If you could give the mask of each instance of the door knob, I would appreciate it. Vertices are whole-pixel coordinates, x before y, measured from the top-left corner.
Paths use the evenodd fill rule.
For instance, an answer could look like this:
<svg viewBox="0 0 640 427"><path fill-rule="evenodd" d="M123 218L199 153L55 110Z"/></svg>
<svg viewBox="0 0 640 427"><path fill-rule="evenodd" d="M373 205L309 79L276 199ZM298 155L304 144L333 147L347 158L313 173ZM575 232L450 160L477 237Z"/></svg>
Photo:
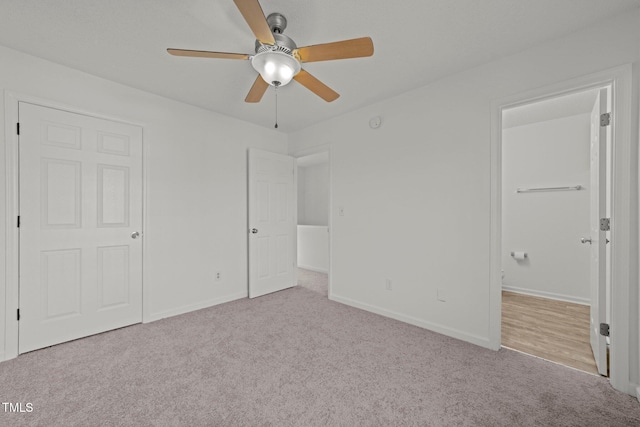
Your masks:
<svg viewBox="0 0 640 427"><path fill-rule="evenodd" d="M258 229L254 228L252 228L251 231L251 233L255 234L258 233Z"/></svg>
<svg viewBox="0 0 640 427"><path fill-rule="evenodd" d="M584 238L584 237L580 239L581 243L585 244L586 243L592 244L590 243L592 243L592 239L590 238Z"/></svg>
<svg viewBox="0 0 640 427"><path fill-rule="evenodd" d="M138 231L134 231L131 235L131 238L134 239L135 239L140 236L140 233Z"/></svg>

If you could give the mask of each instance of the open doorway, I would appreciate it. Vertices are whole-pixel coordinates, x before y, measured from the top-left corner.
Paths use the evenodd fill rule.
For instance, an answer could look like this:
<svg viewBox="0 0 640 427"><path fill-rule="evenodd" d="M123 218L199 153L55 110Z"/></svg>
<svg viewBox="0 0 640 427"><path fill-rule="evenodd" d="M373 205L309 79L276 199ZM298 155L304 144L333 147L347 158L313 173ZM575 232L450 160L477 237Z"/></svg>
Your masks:
<svg viewBox="0 0 640 427"><path fill-rule="evenodd" d="M322 294L328 297L329 251L329 219L330 181L329 154L327 150L297 158L297 215L298 219L297 232L297 250L298 284Z"/></svg>
<svg viewBox="0 0 640 427"><path fill-rule="evenodd" d="M502 257L502 345L526 353L594 374L607 374L606 342L604 337L594 336L593 329L601 323L609 324L610 255L606 243L608 232L598 232L599 218L610 218L611 146L610 127L600 123L600 109L611 112L611 87L595 87L519 105L502 110ZM602 137L603 146L594 159L594 131ZM602 199L602 210L595 202Z"/></svg>

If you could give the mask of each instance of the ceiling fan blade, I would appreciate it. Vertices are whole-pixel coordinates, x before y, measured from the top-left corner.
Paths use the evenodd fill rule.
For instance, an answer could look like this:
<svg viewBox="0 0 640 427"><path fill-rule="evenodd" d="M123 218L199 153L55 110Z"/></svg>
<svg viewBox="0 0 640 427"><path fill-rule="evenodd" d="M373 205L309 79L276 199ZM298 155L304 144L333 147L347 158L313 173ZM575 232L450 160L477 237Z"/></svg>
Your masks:
<svg viewBox="0 0 640 427"><path fill-rule="evenodd" d="M297 82L301 84L314 93L326 101L331 102L338 98L340 95L327 86L319 80L306 71L302 69L294 78Z"/></svg>
<svg viewBox="0 0 640 427"><path fill-rule="evenodd" d="M264 81L259 73L255 81L245 99L245 102L250 103L256 103L260 101L269 86L269 84Z"/></svg>
<svg viewBox="0 0 640 427"><path fill-rule="evenodd" d="M250 58L248 54L229 53L221 52L204 51L194 50L176 49L170 48L166 50L170 54L175 56L194 57L214 58L229 59L242 59L246 60Z"/></svg>
<svg viewBox="0 0 640 427"><path fill-rule="evenodd" d="M353 39L330 43L302 47L294 50L294 55L298 56L302 62L315 62L319 61L343 59L372 56L374 50L372 40L369 36L361 38Z"/></svg>
<svg viewBox="0 0 640 427"><path fill-rule="evenodd" d="M256 37L257 40L264 44L275 44L275 40L258 0L234 0L234 2L252 31Z"/></svg>

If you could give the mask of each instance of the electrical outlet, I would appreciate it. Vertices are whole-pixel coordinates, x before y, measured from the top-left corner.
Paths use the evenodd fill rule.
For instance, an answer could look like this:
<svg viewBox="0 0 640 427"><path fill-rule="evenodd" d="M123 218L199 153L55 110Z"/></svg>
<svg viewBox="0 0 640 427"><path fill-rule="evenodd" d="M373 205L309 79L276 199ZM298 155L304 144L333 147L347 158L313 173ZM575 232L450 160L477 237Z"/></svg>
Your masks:
<svg viewBox="0 0 640 427"><path fill-rule="evenodd" d="M340 216L344 216L344 207L339 207L338 210L338 215Z"/></svg>
<svg viewBox="0 0 640 427"><path fill-rule="evenodd" d="M388 278L387 278L385 282L385 286L386 290L387 290L391 291L393 288L392 284L392 280Z"/></svg>
<svg viewBox="0 0 640 427"><path fill-rule="evenodd" d="M218 282L222 281L222 272L218 271L214 273L214 279L217 283Z"/></svg>

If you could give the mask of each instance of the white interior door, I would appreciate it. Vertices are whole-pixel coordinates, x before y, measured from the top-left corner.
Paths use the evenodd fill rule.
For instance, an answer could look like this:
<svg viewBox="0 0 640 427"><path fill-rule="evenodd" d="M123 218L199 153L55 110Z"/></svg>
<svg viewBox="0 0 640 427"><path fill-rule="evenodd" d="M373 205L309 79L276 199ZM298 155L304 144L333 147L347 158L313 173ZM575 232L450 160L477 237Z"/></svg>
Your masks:
<svg viewBox="0 0 640 427"><path fill-rule="evenodd" d="M606 337L600 334L600 323L606 321L606 231L602 231L600 227L600 219L606 217L606 156L607 132L605 127L601 126L601 115L607 113L607 89L601 89L596 99L591 115L590 181L591 196L590 215L590 254L591 258L590 265L591 298L590 321L590 339L593 353L599 373L607 376Z"/></svg>
<svg viewBox="0 0 640 427"><path fill-rule="evenodd" d="M254 149L250 149L248 157L249 180L248 184L249 268L249 297L252 298L291 287L296 285L297 278L296 267L296 224L297 206L294 181L295 173L295 161L293 157Z"/></svg>
<svg viewBox="0 0 640 427"><path fill-rule="evenodd" d="M25 352L139 322L142 318L142 128L21 102L19 106L20 135L19 140L20 168L20 290L19 353Z"/></svg>

